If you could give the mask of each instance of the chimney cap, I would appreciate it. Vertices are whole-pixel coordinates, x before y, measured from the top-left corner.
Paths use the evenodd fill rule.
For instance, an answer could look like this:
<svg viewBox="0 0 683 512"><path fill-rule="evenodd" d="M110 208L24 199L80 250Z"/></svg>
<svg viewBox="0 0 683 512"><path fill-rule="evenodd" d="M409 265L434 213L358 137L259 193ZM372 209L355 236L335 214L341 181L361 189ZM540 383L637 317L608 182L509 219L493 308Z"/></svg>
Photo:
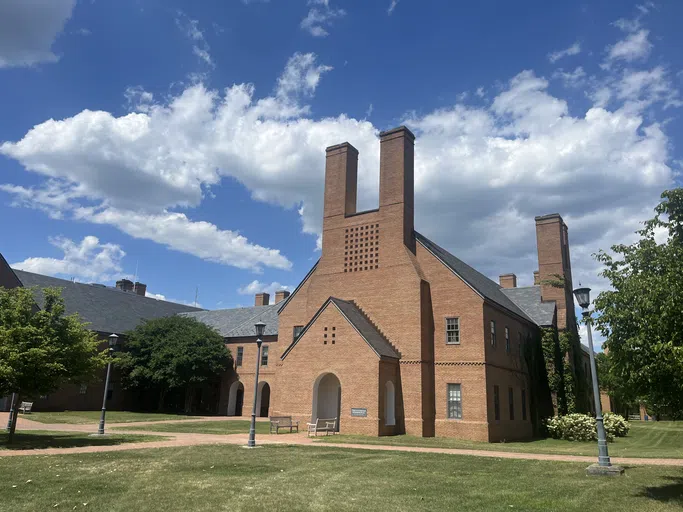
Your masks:
<svg viewBox="0 0 683 512"><path fill-rule="evenodd" d="M550 213L552 214L548 214L535 217L535 221L538 222L549 220L560 219L558 220L562 221L562 216L558 213Z"/></svg>
<svg viewBox="0 0 683 512"><path fill-rule="evenodd" d="M332 152L332 151L344 149L353 151L358 154L358 150L352 145L348 142L344 142L335 145L329 146L326 148L326 152Z"/></svg>
<svg viewBox="0 0 683 512"><path fill-rule="evenodd" d="M416 138L412 131L402 124L401 126L384 131L380 132L379 136L381 140L382 139L398 133L403 131L407 135L413 140Z"/></svg>

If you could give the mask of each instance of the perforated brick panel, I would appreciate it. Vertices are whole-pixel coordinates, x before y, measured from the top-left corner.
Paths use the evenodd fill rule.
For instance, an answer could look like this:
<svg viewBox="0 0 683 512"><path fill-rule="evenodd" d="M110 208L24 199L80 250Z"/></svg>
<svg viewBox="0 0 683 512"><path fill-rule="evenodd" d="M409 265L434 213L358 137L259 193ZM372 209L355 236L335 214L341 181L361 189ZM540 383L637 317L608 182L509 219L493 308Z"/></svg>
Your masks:
<svg viewBox="0 0 683 512"><path fill-rule="evenodd" d="M379 224L375 223L347 228L345 230L344 263L344 272L353 272L373 270L379 268L379 253L380 233Z"/></svg>

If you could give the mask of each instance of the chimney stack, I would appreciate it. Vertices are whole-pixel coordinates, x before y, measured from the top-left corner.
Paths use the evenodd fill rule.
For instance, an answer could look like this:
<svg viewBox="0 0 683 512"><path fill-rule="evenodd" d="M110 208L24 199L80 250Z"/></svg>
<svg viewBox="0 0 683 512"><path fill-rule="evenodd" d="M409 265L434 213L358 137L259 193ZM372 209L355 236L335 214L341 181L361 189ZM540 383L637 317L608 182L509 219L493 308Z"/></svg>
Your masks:
<svg viewBox="0 0 683 512"><path fill-rule="evenodd" d="M116 282L116 288L126 292L133 291L134 283L131 281L127 279L121 279Z"/></svg>
<svg viewBox="0 0 683 512"><path fill-rule="evenodd" d="M534 286L540 285L540 282L539 271L537 270L533 272L533 282Z"/></svg>
<svg viewBox="0 0 683 512"><path fill-rule="evenodd" d="M137 294L144 297L146 294L146 284L144 284L139 282L135 282L135 290Z"/></svg>
<svg viewBox="0 0 683 512"><path fill-rule="evenodd" d="M517 276L513 273L504 274L499 276L499 282L501 287L506 288L517 288Z"/></svg>
<svg viewBox="0 0 683 512"><path fill-rule="evenodd" d="M346 142L326 148L325 188L324 193L324 219L336 216L344 216L356 213L357 183L358 150L349 143Z"/></svg>
<svg viewBox="0 0 683 512"><path fill-rule="evenodd" d="M276 292L275 297L275 302L276 304L286 299L290 294L290 292L285 290L281 290Z"/></svg>
<svg viewBox="0 0 683 512"><path fill-rule="evenodd" d="M257 293L255 296L255 306L265 306L269 305L269 300L270 296L268 293L262 292L264 293Z"/></svg>

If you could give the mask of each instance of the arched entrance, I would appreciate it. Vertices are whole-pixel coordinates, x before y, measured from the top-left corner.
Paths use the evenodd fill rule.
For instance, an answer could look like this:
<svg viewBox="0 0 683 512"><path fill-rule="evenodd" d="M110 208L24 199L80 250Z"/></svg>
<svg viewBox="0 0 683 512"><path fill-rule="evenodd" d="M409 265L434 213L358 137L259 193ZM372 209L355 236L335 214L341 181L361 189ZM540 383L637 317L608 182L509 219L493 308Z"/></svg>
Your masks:
<svg viewBox="0 0 683 512"><path fill-rule="evenodd" d="M257 412L260 417L268 417L269 410L270 394L270 385L266 382L260 382L259 385L257 397Z"/></svg>
<svg viewBox="0 0 683 512"><path fill-rule="evenodd" d="M235 381L230 387L229 391L229 395L227 415L230 416L242 416L242 412L244 399L244 388L243 384L239 381Z"/></svg>
<svg viewBox="0 0 683 512"><path fill-rule="evenodd" d="M328 419L337 417L336 428L339 432L341 410L341 385L339 379L332 373L327 373L318 377L315 382L313 388L312 422L319 418L323 418Z"/></svg>
<svg viewBox="0 0 683 512"><path fill-rule="evenodd" d="M395 389L393 384L391 381L387 381L385 387L385 426L391 426L395 425Z"/></svg>

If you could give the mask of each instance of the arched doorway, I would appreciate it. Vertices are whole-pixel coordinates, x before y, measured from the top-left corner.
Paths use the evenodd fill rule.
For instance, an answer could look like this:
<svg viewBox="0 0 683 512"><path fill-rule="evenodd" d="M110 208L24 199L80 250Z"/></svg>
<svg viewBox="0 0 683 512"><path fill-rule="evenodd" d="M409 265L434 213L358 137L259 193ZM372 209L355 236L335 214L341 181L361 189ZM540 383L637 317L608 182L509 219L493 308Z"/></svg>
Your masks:
<svg viewBox="0 0 683 512"><path fill-rule="evenodd" d="M257 397L257 412L260 417L268 417L269 410L270 394L270 385L266 382L260 382L259 385Z"/></svg>
<svg viewBox="0 0 683 512"><path fill-rule="evenodd" d="M336 430L339 431L341 411L341 385L339 379L333 373L327 373L318 377L314 383L313 392L312 417L313 422L320 418L337 418L336 426Z"/></svg>
<svg viewBox="0 0 683 512"><path fill-rule="evenodd" d="M393 384L391 381L387 381L385 387L385 426L391 426L395 425L395 389Z"/></svg>
<svg viewBox="0 0 683 512"><path fill-rule="evenodd" d="M244 386L240 381L236 381L230 386L229 395L227 415L230 416L242 416L242 412L244 399Z"/></svg>

